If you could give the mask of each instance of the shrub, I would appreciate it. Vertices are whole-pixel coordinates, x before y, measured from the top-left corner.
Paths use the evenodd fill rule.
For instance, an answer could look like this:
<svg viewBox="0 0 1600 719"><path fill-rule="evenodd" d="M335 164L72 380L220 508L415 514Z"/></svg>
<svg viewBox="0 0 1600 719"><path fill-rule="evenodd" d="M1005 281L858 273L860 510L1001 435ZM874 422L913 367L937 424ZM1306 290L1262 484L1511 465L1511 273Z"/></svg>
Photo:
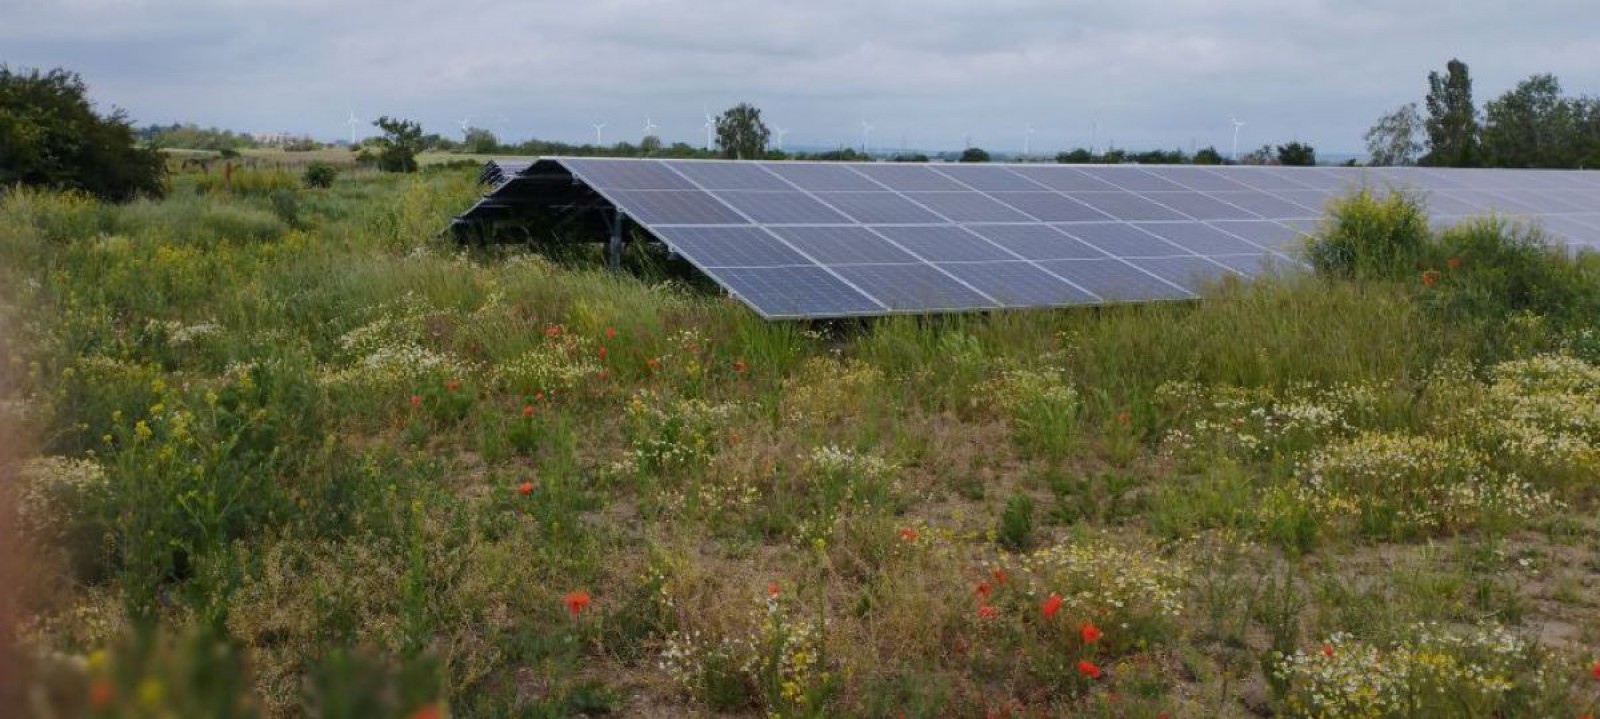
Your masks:
<svg viewBox="0 0 1600 719"><path fill-rule="evenodd" d="M16 72L0 65L0 159L0 186L18 184L84 191L109 201L127 201L142 195L159 196L165 193L166 162L158 151L136 146L133 129L120 109L105 117L95 114L87 96L87 88L78 75L64 70Z"/></svg>
<svg viewBox="0 0 1600 719"><path fill-rule="evenodd" d="M1017 494L1009 498L1001 515L996 535L997 542L1003 547L1016 551L1027 549L1033 542L1034 520L1033 516L1034 504L1032 498L1024 494Z"/></svg>
<svg viewBox="0 0 1600 719"><path fill-rule="evenodd" d="M1560 325L1587 324L1600 314L1600 280L1553 246L1539 228L1492 217L1457 224L1441 232L1422 269L1434 280L1420 279L1430 290L1431 301L1454 322L1476 319L1492 321L1527 312L1554 319Z"/></svg>
<svg viewBox="0 0 1600 719"><path fill-rule="evenodd" d="M1079 409L1079 396L1075 389L1066 383L1059 369L1048 368L1041 370L1012 370L984 385L982 393L990 398L995 407L1007 417L1011 425L1014 441L1025 450L1048 457L1061 458L1070 452L1075 434L1074 428Z"/></svg>
<svg viewBox="0 0 1600 719"><path fill-rule="evenodd" d="M1409 273L1423 255L1431 238L1427 217L1418 199L1404 192L1394 192L1380 197L1365 188L1329 206L1330 217L1325 221L1320 237L1312 242L1309 253L1314 269L1321 275L1345 279L1393 279Z"/></svg>
<svg viewBox="0 0 1600 719"><path fill-rule="evenodd" d="M303 182L307 188L326 188L331 187L338 173L337 169L332 164L322 161L314 161L308 165L303 175Z"/></svg>

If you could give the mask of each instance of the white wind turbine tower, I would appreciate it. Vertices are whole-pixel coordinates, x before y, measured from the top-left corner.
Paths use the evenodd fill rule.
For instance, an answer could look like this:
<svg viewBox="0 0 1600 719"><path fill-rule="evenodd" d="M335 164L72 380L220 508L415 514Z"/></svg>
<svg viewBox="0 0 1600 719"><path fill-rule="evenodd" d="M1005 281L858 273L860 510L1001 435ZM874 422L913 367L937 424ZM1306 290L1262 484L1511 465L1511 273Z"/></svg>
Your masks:
<svg viewBox="0 0 1600 719"><path fill-rule="evenodd" d="M595 128L595 144L597 148L603 146L602 135L602 130L606 125L605 121L591 125Z"/></svg>
<svg viewBox="0 0 1600 719"><path fill-rule="evenodd" d="M873 129L875 129L874 125L863 119L861 122L863 133L862 153L867 155L870 147L870 136Z"/></svg>
<svg viewBox="0 0 1600 719"><path fill-rule="evenodd" d="M652 135L654 130L659 128L656 124L652 122L651 116L647 114L645 118L645 123L643 129L643 136L648 137Z"/></svg>
<svg viewBox="0 0 1600 719"><path fill-rule="evenodd" d="M773 132L776 138L775 147L781 151L784 147L784 137L789 131L788 129L774 127Z"/></svg>
<svg viewBox="0 0 1600 719"><path fill-rule="evenodd" d="M1234 117L1232 121L1234 128L1232 144L1232 162L1238 163L1238 147L1239 131L1246 123Z"/></svg>
<svg viewBox="0 0 1600 719"><path fill-rule="evenodd" d="M466 116L459 121L459 126L463 134L464 140L469 130L471 120L471 116Z"/></svg>
<svg viewBox="0 0 1600 719"><path fill-rule="evenodd" d="M350 130L350 143L352 147L356 144L356 131L361 122L354 114L353 110L348 113L348 118L346 122Z"/></svg>
<svg viewBox="0 0 1600 719"><path fill-rule="evenodd" d="M1035 132L1035 130L1031 123L1025 123L1024 141L1023 150L1023 157L1026 158L1031 154L1031 138Z"/></svg>
<svg viewBox="0 0 1600 719"><path fill-rule="evenodd" d="M705 149L709 151L713 147L716 122L709 110L703 107L703 112L705 120L704 127L706 134Z"/></svg>

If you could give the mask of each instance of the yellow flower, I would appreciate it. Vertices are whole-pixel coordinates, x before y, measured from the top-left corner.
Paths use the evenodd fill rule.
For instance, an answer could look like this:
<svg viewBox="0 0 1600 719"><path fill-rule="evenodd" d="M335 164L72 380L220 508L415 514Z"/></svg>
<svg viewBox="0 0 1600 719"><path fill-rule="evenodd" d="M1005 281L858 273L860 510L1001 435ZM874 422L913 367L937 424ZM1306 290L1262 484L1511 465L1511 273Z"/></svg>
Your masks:
<svg viewBox="0 0 1600 719"><path fill-rule="evenodd" d="M148 709L156 708L163 702L165 695L165 687L159 678L153 677L145 677L139 684L136 690L137 699L140 705Z"/></svg>

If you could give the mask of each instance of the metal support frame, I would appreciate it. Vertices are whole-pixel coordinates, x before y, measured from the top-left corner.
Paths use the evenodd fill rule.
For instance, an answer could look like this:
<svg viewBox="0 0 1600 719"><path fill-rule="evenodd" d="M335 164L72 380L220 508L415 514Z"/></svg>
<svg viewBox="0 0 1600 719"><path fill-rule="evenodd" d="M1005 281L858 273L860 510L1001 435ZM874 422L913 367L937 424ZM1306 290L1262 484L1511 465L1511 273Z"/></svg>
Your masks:
<svg viewBox="0 0 1600 719"><path fill-rule="evenodd" d="M620 270L624 240L624 228L627 218L622 209L618 208L608 215L608 222L610 233L607 251L607 263L609 268L613 270Z"/></svg>

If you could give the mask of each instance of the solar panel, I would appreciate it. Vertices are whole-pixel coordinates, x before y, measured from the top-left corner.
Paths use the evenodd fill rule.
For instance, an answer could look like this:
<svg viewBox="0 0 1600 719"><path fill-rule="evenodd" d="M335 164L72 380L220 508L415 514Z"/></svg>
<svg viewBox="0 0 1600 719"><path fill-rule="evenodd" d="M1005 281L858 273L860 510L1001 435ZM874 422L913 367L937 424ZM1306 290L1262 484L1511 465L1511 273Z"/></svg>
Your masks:
<svg viewBox="0 0 1600 719"><path fill-rule="evenodd" d="M1308 235L1317 231L1328 202L1357 187L1382 195L1405 190L1425 204L1436 227L1491 213L1535 225L1571 251L1600 247L1600 172L1417 168L1346 168L758 162L547 157L536 162L498 160L485 166L480 179L492 190L457 221L514 219L517 203L545 201L587 208L597 194L767 318L808 318L1182 299L1194 298L1214 282L1304 270L1303 252Z"/></svg>

